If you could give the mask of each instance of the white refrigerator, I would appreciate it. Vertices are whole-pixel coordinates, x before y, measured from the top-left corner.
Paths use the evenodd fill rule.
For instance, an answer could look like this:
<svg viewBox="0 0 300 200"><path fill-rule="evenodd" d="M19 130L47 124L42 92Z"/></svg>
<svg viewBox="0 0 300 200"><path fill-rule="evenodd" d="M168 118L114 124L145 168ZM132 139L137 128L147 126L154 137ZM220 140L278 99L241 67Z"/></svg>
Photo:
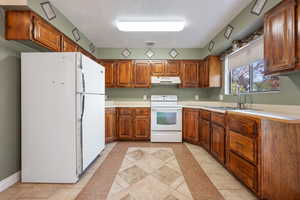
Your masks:
<svg viewBox="0 0 300 200"><path fill-rule="evenodd" d="M89 58L82 54L76 53L22 53L21 58L21 94L22 110L21 157L21 178L22 182L54 183L73 183L77 182L80 176L87 168L98 156L105 147L105 85L104 81L105 77L105 71L103 67Z"/></svg>

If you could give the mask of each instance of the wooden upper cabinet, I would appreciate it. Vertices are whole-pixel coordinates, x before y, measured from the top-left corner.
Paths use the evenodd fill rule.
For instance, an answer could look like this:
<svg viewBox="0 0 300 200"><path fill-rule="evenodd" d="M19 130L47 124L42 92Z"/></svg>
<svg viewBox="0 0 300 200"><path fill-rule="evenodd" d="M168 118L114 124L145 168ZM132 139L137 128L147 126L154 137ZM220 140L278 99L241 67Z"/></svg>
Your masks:
<svg viewBox="0 0 300 200"><path fill-rule="evenodd" d="M182 87L185 88L195 88L199 87L199 61L182 61L181 71L181 75Z"/></svg>
<svg viewBox="0 0 300 200"><path fill-rule="evenodd" d="M169 61L166 61L165 70L165 76L180 76L180 61L171 60L167 60Z"/></svg>
<svg viewBox="0 0 300 200"><path fill-rule="evenodd" d="M164 76L165 74L165 61L151 61L151 76Z"/></svg>
<svg viewBox="0 0 300 200"><path fill-rule="evenodd" d="M133 72L134 78L134 87L139 88L150 88L151 86L151 68L150 61L146 60L144 61L135 61L134 66L134 74Z"/></svg>
<svg viewBox="0 0 300 200"><path fill-rule="evenodd" d="M200 62L199 77L200 81L199 79L199 87L201 88L205 88L209 87L209 74L208 59L203 60L205 61Z"/></svg>
<svg viewBox="0 0 300 200"><path fill-rule="evenodd" d="M116 70L117 62L115 61L100 61L100 64L104 66L105 70L105 87L108 88L112 88L116 87Z"/></svg>
<svg viewBox="0 0 300 200"><path fill-rule="evenodd" d="M33 28L32 21L32 12L28 11L15 11L7 10L6 13L6 21L5 36L6 40L31 40L32 38L32 26Z"/></svg>
<svg viewBox="0 0 300 200"><path fill-rule="evenodd" d="M287 0L283 1L265 14L264 25L264 55L266 62L266 74L270 74L294 69L297 61L296 56L296 24L297 26L296 17L296 2L293 0Z"/></svg>
<svg viewBox="0 0 300 200"><path fill-rule="evenodd" d="M133 85L133 68L132 61L130 60L126 61L119 61L117 65L117 87L132 87Z"/></svg>
<svg viewBox="0 0 300 200"><path fill-rule="evenodd" d="M54 51L60 51L61 47L61 33L54 28L49 24L40 18L36 16L34 16L33 21L34 19L33 38L34 40L46 47Z"/></svg>
<svg viewBox="0 0 300 200"><path fill-rule="evenodd" d="M85 55L96 61L96 58L92 54L80 47L74 42L66 36L60 31L37 14L32 11L12 10L7 10L5 18L6 18L5 29L5 38L8 40L25 41L28 46L36 48L39 46L55 52L81 52Z"/></svg>
<svg viewBox="0 0 300 200"><path fill-rule="evenodd" d="M217 87L221 87L221 75L222 77L221 68L221 62L219 57L217 56L209 56L204 59L204 60L200 62L199 77L200 78L199 85L200 88Z"/></svg>
<svg viewBox="0 0 300 200"><path fill-rule="evenodd" d="M71 40L65 36L62 36L61 44L62 46L61 51L64 52L77 52L77 45Z"/></svg>

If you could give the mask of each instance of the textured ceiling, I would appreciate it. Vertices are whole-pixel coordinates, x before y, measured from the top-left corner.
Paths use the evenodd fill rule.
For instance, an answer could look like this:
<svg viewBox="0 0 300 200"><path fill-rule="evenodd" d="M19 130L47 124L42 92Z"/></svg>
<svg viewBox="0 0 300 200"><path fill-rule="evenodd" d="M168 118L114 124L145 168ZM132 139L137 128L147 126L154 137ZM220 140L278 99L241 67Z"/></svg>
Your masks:
<svg viewBox="0 0 300 200"><path fill-rule="evenodd" d="M250 0L87 0L50 0L53 4L56 7L93 42L97 47L110 48L122 48L126 47L133 48L141 48L145 47L145 41L156 41L155 48L202 48L252 1ZM119 32L114 24L118 20L186 20L186 27L182 32L164 33L145 33Z"/></svg>

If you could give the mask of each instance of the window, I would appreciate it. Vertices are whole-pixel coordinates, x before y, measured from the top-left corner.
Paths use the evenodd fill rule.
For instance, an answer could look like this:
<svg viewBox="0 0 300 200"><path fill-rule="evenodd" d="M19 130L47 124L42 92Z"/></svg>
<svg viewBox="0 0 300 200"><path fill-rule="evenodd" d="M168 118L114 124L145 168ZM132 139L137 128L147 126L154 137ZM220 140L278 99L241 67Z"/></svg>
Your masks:
<svg viewBox="0 0 300 200"><path fill-rule="evenodd" d="M265 63L263 57L263 40L264 39L260 38L247 46L232 54L226 57L225 68L225 74L226 94L238 94L238 87L241 93L253 93L264 92L279 91L280 87L280 82L279 77L273 76L264 76L265 67Z"/></svg>

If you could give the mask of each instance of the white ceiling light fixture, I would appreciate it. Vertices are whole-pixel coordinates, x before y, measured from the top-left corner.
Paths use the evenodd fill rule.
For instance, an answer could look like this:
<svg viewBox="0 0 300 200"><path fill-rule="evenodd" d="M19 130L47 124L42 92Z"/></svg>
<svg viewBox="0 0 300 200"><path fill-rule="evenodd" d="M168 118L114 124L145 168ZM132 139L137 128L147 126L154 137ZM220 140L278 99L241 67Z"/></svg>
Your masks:
<svg viewBox="0 0 300 200"><path fill-rule="evenodd" d="M116 24L119 31L128 32L179 32L183 30L185 25L185 22L183 21L143 21L145 22L139 21L117 21Z"/></svg>

